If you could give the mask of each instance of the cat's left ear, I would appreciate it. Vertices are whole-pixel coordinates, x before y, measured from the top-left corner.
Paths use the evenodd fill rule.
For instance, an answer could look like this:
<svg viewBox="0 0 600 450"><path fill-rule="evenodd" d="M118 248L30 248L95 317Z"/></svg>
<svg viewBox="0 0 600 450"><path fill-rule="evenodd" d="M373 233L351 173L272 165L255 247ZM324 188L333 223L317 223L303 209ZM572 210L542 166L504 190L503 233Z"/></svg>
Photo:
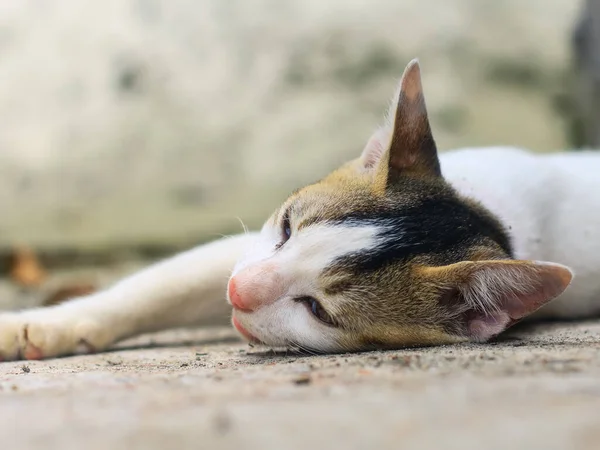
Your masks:
<svg viewBox="0 0 600 450"><path fill-rule="evenodd" d="M565 266L556 263L536 261L508 260L490 260L488 261L466 261L439 267L426 267L421 274L426 282L437 290L438 302L443 311L442 315L446 323L456 333L471 340L484 341L500 333L560 295L569 285L573 277L573 272Z"/></svg>
<svg viewBox="0 0 600 450"><path fill-rule="evenodd" d="M401 79L398 92L388 114L388 124L377 131L369 140L361 156L361 163L366 169L374 168L377 172L377 176L388 185L397 175L410 174L424 176L441 177L441 171L436 146L429 123L423 92L419 64L417 60L413 60L408 64Z"/></svg>

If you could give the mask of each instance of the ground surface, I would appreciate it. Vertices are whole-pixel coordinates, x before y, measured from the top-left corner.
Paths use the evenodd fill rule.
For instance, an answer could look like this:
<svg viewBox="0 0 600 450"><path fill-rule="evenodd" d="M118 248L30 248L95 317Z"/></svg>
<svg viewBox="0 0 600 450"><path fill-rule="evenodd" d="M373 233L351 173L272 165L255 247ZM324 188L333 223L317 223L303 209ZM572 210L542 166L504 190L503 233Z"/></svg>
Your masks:
<svg viewBox="0 0 600 450"><path fill-rule="evenodd" d="M48 449L112 449L221 448L302 449L337 448L349 449L400 448L502 449L506 448L597 449L600 443L600 322L573 324L555 324L515 331L502 341L486 345L468 345L351 355L315 356L270 353L236 342L229 330L169 333L152 338L156 348L135 348L140 344L149 344L151 338L143 338L111 353L37 362L0 364L0 432L4 448L15 450L36 447ZM186 347L172 345L181 339L188 341Z"/></svg>

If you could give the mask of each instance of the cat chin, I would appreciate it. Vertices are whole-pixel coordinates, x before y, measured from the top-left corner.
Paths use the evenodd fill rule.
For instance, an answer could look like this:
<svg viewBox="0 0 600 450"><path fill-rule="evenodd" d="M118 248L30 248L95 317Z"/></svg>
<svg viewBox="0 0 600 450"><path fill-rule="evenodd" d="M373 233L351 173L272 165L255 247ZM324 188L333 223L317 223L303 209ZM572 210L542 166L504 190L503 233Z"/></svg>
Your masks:
<svg viewBox="0 0 600 450"><path fill-rule="evenodd" d="M317 352L338 352L343 349L339 344L338 336L334 330L322 329L315 323L311 323L314 319L306 314L305 309L302 305L292 303L287 305L280 301L279 304L269 305L256 311L246 312L234 309L231 323L244 339L252 343L267 346L273 348L297 348Z"/></svg>
<svg viewBox="0 0 600 450"><path fill-rule="evenodd" d="M256 344L263 344L263 342L261 341L247 330L234 315L232 318L232 324L237 331L242 335L242 337L251 343Z"/></svg>
<svg viewBox="0 0 600 450"><path fill-rule="evenodd" d="M234 309L231 322L236 330L244 339L253 344L262 345L270 347L287 347L287 340L278 336L281 334L285 334L283 329L278 333L268 324L278 323L277 319L271 317L263 311L245 312Z"/></svg>

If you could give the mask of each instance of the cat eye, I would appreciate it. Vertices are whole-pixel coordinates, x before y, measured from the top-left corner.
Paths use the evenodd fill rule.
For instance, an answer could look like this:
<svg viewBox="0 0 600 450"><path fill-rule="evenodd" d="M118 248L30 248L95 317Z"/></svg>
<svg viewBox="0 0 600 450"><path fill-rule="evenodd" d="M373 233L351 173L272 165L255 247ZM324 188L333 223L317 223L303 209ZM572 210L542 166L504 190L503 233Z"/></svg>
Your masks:
<svg viewBox="0 0 600 450"><path fill-rule="evenodd" d="M332 317L322 306L319 301L312 297L305 296L296 298L295 301L305 304L310 311L317 319L326 324L332 326L336 325L335 321Z"/></svg>
<svg viewBox="0 0 600 450"><path fill-rule="evenodd" d="M290 238L292 233L290 219L290 212L288 208L284 214L281 227L282 238L281 242L278 243L276 247L278 249L286 243Z"/></svg>

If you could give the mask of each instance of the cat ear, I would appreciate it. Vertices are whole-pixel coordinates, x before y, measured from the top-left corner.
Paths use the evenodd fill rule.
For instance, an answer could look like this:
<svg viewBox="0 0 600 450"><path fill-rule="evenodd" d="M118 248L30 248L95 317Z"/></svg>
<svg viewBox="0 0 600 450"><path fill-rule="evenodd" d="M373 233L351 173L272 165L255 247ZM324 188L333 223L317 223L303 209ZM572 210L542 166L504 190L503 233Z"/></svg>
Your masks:
<svg viewBox="0 0 600 450"><path fill-rule="evenodd" d="M423 92L419 64L417 60L413 60L407 66L400 82L398 91L388 113L387 124L376 132L368 142L361 156L361 162L365 168L377 167L380 176L389 182L392 175L409 173L428 176L441 176L440 164L438 158L436 145L430 127Z"/></svg>
<svg viewBox="0 0 600 450"><path fill-rule="evenodd" d="M454 331L475 341L484 341L494 336L535 311L562 293L570 283L573 277L573 272L565 266L556 263L533 261L491 260L489 261L468 261L440 267L430 267L426 269L428 279L436 286L441 287L439 305L447 311L445 320Z"/></svg>

